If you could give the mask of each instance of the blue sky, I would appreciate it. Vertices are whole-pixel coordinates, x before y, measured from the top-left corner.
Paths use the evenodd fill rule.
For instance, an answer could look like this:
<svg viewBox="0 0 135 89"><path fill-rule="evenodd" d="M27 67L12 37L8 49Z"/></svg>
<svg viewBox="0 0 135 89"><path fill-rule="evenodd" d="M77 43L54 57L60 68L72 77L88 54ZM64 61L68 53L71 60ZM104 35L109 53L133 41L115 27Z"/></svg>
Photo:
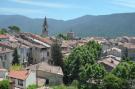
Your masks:
<svg viewBox="0 0 135 89"><path fill-rule="evenodd" d="M135 12L135 0L1 0L0 5L0 14L13 15L17 15L15 14L27 16L33 18L42 18L45 16L49 17L50 18L60 19L65 20L76 18L85 15L103 15L115 13L122 13Z"/></svg>

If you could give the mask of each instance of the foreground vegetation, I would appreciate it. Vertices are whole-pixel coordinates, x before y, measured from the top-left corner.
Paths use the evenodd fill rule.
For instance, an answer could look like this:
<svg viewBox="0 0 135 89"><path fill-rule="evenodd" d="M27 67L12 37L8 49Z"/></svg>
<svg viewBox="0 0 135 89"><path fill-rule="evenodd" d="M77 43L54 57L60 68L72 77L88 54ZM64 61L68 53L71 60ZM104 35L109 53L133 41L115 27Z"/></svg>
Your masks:
<svg viewBox="0 0 135 89"><path fill-rule="evenodd" d="M9 81L7 80L4 80L0 81L0 89L9 89Z"/></svg>
<svg viewBox="0 0 135 89"><path fill-rule="evenodd" d="M97 43L93 41L86 44L87 45L80 46L74 49L73 50L69 56L64 62L64 83L69 86L73 81L73 80L77 80L79 84L78 84L77 88L80 89L135 89L134 84L135 80L135 63L128 60L121 61L121 63L114 69L110 72L107 72L103 66L97 63L97 62L100 58L101 50L101 46ZM65 89L70 89L67 87L65 87ZM59 88L60 89L60 87L64 87L63 86L59 86Z"/></svg>

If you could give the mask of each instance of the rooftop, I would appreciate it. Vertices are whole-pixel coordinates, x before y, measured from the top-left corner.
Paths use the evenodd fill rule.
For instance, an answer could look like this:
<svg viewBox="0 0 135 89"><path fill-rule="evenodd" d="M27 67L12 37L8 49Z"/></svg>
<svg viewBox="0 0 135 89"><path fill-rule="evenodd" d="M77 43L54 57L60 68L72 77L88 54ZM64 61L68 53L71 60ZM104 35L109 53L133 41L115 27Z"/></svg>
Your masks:
<svg viewBox="0 0 135 89"><path fill-rule="evenodd" d="M43 70L41 71L49 72L54 74L63 75L63 73L61 67L57 66L49 65L48 63L44 62L41 63L29 66L28 69L35 70L36 70L36 66L38 66L38 70Z"/></svg>
<svg viewBox="0 0 135 89"><path fill-rule="evenodd" d="M131 49L131 48L135 48L135 44L129 43L124 43L123 46L124 47Z"/></svg>
<svg viewBox="0 0 135 89"><path fill-rule="evenodd" d="M4 47L0 47L0 53L6 53L14 51L12 50Z"/></svg>
<svg viewBox="0 0 135 89"><path fill-rule="evenodd" d="M8 73L8 77L15 78L17 79L26 80L27 78L30 73L26 70L22 70L18 71L11 71Z"/></svg>
<svg viewBox="0 0 135 89"><path fill-rule="evenodd" d="M0 34L0 39L8 39L10 37L6 34Z"/></svg>
<svg viewBox="0 0 135 89"><path fill-rule="evenodd" d="M109 66L113 68L115 68L120 62L110 57L108 58L106 58L98 61L98 63L102 63Z"/></svg>

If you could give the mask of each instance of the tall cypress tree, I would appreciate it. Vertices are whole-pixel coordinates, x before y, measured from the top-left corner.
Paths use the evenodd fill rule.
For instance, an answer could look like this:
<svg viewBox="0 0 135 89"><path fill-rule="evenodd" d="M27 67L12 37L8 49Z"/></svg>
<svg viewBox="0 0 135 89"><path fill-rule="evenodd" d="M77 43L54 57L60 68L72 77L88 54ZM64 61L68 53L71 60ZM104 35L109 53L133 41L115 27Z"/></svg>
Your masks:
<svg viewBox="0 0 135 89"><path fill-rule="evenodd" d="M17 64L19 64L20 63L19 58L18 51L17 53L17 48L14 50L13 57L12 65Z"/></svg>
<svg viewBox="0 0 135 89"><path fill-rule="evenodd" d="M51 54L54 65L59 66L61 66L62 70L63 68L63 56L62 56L60 44L59 45L57 40L56 43L55 41L51 48Z"/></svg>

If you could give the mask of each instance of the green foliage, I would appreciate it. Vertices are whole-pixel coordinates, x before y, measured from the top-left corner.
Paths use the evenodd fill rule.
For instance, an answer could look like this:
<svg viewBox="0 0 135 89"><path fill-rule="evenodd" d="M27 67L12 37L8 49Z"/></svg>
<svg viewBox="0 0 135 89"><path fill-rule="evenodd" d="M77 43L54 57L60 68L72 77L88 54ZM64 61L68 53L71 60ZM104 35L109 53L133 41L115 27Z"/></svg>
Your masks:
<svg viewBox="0 0 135 89"><path fill-rule="evenodd" d="M70 86L61 85L57 86L54 86L53 89L79 89L75 86Z"/></svg>
<svg viewBox="0 0 135 89"><path fill-rule="evenodd" d="M120 78L110 73L111 74L106 75L103 80L104 89L124 89L121 87L125 86L122 84L124 84L123 80Z"/></svg>
<svg viewBox="0 0 135 89"><path fill-rule="evenodd" d="M0 89L9 89L9 81L7 80L2 80L4 81L0 81Z"/></svg>
<svg viewBox="0 0 135 89"><path fill-rule="evenodd" d="M99 78L99 80L103 78L105 76L106 72L106 71L103 66L99 64L95 64L91 65L88 64L86 65L82 68L80 73L81 81L83 80L85 82L92 82L94 80L98 80Z"/></svg>
<svg viewBox="0 0 135 89"><path fill-rule="evenodd" d="M69 38L65 35L60 33L60 35L59 33L56 37L60 39L61 39L61 38L65 40L69 40Z"/></svg>
<svg viewBox="0 0 135 89"><path fill-rule="evenodd" d="M11 33L15 33L13 32L17 33L21 31L19 27L17 26L10 26L7 28L9 28Z"/></svg>
<svg viewBox="0 0 135 89"><path fill-rule="evenodd" d="M65 59L64 65L65 63L64 70L65 68L64 72L64 76L65 74L64 79L66 84L67 82L70 83L74 80L79 80L80 77L79 74L81 71L80 71L82 67L83 67L87 64L89 65L93 65L96 61L97 60L99 59L101 51L101 47L97 42L93 41L85 45L77 47L74 49L73 50L67 59L66 61Z"/></svg>
<svg viewBox="0 0 135 89"><path fill-rule="evenodd" d="M19 57L17 50L17 48L14 50L13 57L12 65L19 64L20 64Z"/></svg>
<svg viewBox="0 0 135 89"><path fill-rule="evenodd" d="M19 64L15 64L11 66L10 69L11 70L17 71L18 70L22 70L23 68L23 66Z"/></svg>
<svg viewBox="0 0 135 89"><path fill-rule="evenodd" d="M86 88L91 88L92 89L100 87L100 85L104 76L106 75L106 71L103 66L102 66L98 64L95 64L91 65L87 64L81 69L80 76L80 83L83 85L79 87L82 87L80 88L84 87L84 84Z"/></svg>
<svg viewBox="0 0 135 89"><path fill-rule="evenodd" d="M37 89L37 87L34 83L33 85L30 85L26 88L29 89Z"/></svg>
<svg viewBox="0 0 135 89"><path fill-rule="evenodd" d="M125 85L129 87L134 87L135 75L135 63L130 61L126 62L128 61L124 62L121 62L112 72L113 74L120 78L124 80L129 84Z"/></svg>
<svg viewBox="0 0 135 89"><path fill-rule="evenodd" d="M79 83L77 80L73 80L72 84L71 85L71 86L78 87Z"/></svg>
<svg viewBox="0 0 135 89"><path fill-rule="evenodd" d="M51 46L51 54L53 61L54 65L59 66L61 66L63 70L63 65L64 65L63 62L63 57L61 52L61 48L57 41Z"/></svg>
<svg viewBox="0 0 135 89"><path fill-rule="evenodd" d="M3 29L0 29L0 34L6 34L8 32L5 28L1 28Z"/></svg>
<svg viewBox="0 0 135 89"><path fill-rule="evenodd" d="M123 56L122 59L123 62L127 62L132 60L132 58L130 57Z"/></svg>
<svg viewBox="0 0 135 89"><path fill-rule="evenodd" d="M121 62L112 72L113 74L121 78L126 79L135 78L134 72L135 74L135 68L134 70L135 66L135 63L130 61L128 62ZM133 75L134 75L134 76L133 77Z"/></svg>

